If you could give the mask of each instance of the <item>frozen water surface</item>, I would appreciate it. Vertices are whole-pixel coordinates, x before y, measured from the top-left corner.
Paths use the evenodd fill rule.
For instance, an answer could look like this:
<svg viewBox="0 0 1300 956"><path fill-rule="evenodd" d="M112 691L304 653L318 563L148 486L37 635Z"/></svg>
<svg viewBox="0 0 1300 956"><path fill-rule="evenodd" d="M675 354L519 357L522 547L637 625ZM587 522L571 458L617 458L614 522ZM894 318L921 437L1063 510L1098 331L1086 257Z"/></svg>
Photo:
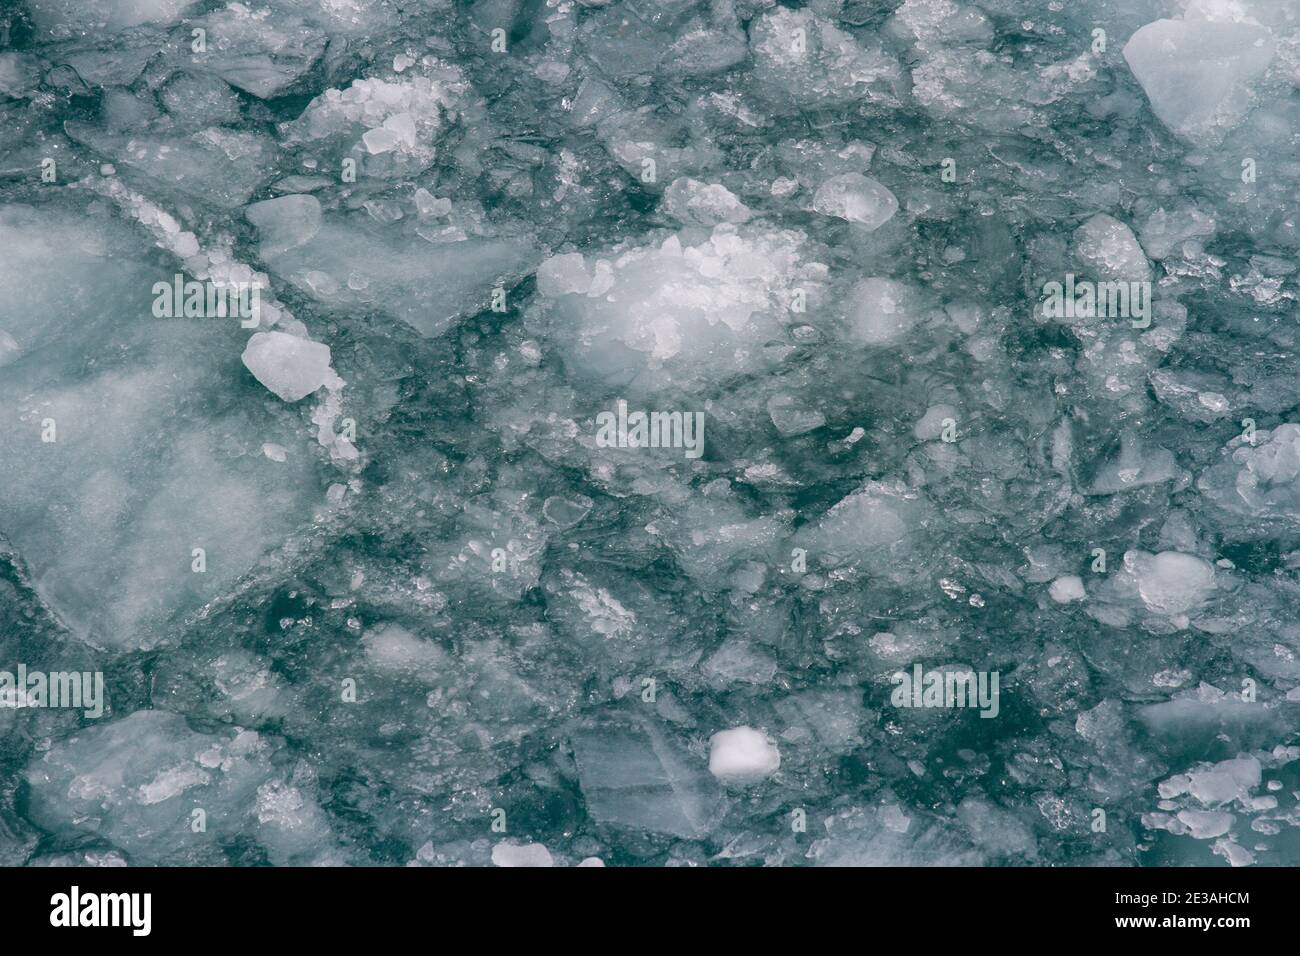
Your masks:
<svg viewBox="0 0 1300 956"><path fill-rule="evenodd" d="M0 15L0 670L101 672L105 707L0 707L0 862L36 865L1290 865L1300 863L1300 231L1300 12L1291 0L808 0L585 0L548 3L350 0L15 0Z"/></svg>

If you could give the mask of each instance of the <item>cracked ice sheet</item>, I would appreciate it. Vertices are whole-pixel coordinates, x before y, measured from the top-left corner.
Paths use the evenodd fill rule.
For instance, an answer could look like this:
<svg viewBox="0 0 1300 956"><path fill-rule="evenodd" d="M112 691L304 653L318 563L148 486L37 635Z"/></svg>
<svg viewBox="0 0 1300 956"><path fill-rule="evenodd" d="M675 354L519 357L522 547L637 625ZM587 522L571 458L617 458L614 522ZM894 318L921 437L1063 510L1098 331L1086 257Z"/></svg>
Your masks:
<svg viewBox="0 0 1300 956"><path fill-rule="evenodd" d="M21 553L37 590L74 633L96 646L151 647L167 636L169 623L220 596L312 516L322 497L321 478L311 444L300 426L242 372L237 351L244 334L235 319L159 319L152 316L153 284L175 267L142 236L104 209L51 202L36 206L9 205L0 210L0 226L9 255L0 269L6 303L2 327L15 346L1 379L4 447L27 451L3 457L6 504L0 530ZM267 440L287 449L285 462L271 461L260 450ZM201 548L204 572L193 571Z"/></svg>

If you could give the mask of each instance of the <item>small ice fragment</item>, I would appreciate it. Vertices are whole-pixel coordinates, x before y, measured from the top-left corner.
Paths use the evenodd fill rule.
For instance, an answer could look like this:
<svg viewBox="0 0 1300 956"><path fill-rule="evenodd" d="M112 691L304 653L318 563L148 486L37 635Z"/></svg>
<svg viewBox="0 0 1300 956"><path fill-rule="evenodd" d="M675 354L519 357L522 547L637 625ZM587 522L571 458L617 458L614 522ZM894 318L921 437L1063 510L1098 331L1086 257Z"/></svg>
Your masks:
<svg viewBox="0 0 1300 956"><path fill-rule="evenodd" d="M1049 593L1052 599L1058 603L1068 603L1083 600L1086 595L1082 580L1078 575L1067 575L1056 578L1049 586Z"/></svg>
<svg viewBox="0 0 1300 956"><path fill-rule="evenodd" d="M538 289L543 295L554 297L570 294L586 294L591 287L593 279L582 253L569 253L553 257L542 262L536 272Z"/></svg>
<svg viewBox="0 0 1300 956"><path fill-rule="evenodd" d="M281 332L256 332L249 340L242 356L244 364L259 382L284 401L295 402L316 391L328 381L332 374L330 367L331 355L328 346Z"/></svg>
<svg viewBox="0 0 1300 956"><path fill-rule="evenodd" d="M752 216L751 210L723 185L706 183L683 176L672 182L664 192L663 208L666 213L684 223L694 223L706 226L714 226L724 222L739 223L747 222Z"/></svg>
<svg viewBox="0 0 1300 956"><path fill-rule="evenodd" d="M898 209L898 202L890 190L875 180L858 173L848 173L828 179L816 190L813 201L813 209L820 214L837 218L861 225L869 231L877 229L894 216Z"/></svg>
<svg viewBox="0 0 1300 956"><path fill-rule="evenodd" d="M200 246L194 233L185 230L174 237L172 248L175 254L183 258L188 258L197 254L200 250Z"/></svg>
<svg viewBox="0 0 1300 956"><path fill-rule="evenodd" d="M543 844L516 844L504 841L494 846L491 855L493 864L500 867L552 867L554 864L552 856Z"/></svg>
<svg viewBox="0 0 1300 956"><path fill-rule="evenodd" d="M748 726L741 726L713 734L710 743L709 771L720 781L731 784L742 784L756 782L765 778L777 770L780 764L780 757L777 745L763 733Z"/></svg>
<svg viewBox="0 0 1300 956"><path fill-rule="evenodd" d="M1178 811L1177 820L1187 828L1189 835L1196 839L1208 839L1222 836L1228 833L1235 821L1233 814L1222 811L1209 811L1190 809Z"/></svg>
<svg viewBox="0 0 1300 956"><path fill-rule="evenodd" d="M380 154L389 152L397 148L399 141L398 135L394 131L380 127L368 131L361 137L369 154Z"/></svg>
<svg viewBox="0 0 1300 956"><path fill-rule="evenodd" d="M796 396L785 393L780 393L772 396L767 403L767 410L774 425L783 437L793 437L819 428L826 423L825 417L820 411L806 408Z"/></svg>
<svg viewBox="0 0 1300 956"><path fill-rule="evenodd" d="M1131 228L1126 224L1104 213L1093 216L1076 230L1074 237L1076 251L1081 261L1104 280L1147 281L1150 277L1149 263Z"/></svg>
<svg viewBox="0 0 1300 956"><path fill-rule="evenodd" d="M590 511L594 503L592 499L582 495L575 495L572 500L556 496L547 497L543 504L543 514L546 519L563 528L571 527L582 521Z"/></svg>
<svg viewBox="0 0 1300 956"><path fill-rule="evenodd" d="M1195 556L1172 551L1166 551L1155 555L1148 560L1135 562L1140 596L1150 610L1169 615L1185 613L1199 606L1215 585L1215 570L1211 564Z"/></svg>

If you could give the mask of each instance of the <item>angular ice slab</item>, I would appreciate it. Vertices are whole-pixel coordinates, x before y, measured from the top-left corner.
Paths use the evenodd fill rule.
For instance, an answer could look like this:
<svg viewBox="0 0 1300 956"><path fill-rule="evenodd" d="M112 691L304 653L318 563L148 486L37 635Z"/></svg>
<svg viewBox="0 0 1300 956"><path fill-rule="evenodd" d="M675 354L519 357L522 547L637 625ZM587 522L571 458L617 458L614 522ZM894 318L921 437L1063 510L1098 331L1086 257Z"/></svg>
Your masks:
<svg viewBox="0 0 1300 956"><path fill-rule="evenodd" d="M218 76L233 86L264 99L280 95L313 66L325 50L326 38L323 32L268 8L252 8L236 2L195 22L207 32L207 49L195 57L195 66Z"/></svg>
<svg viewBox="0 0 1300 956"><path fill-rule="evenodd" d="M123 166L123 172L140 178L152 194L177 192L188 198L198 198L223 208L235 208L246 202L261 185L274 174L276 144L263 134L212 127L191 134L175 128L146 132L109 129L71 121L65 126L70 137L101 156Z"/></svg>
<svg viewBox="0 0 1300 956"><path fill-rule="evenodd" d="M1234 438L1221 452L1224 460L1206 469L1197 481L1197 487L1206 498L1226 510L1249 517L1263 519L1266 527L1273 533L1300 525L1300 424L1286 422L1271 431L1260 430L1249 441L1242 437Z"/></svg>
<svg viewBox="0 0 1300 956"><path fill-rule="evenodd" d="M401 229L402 224L380 224L364 213L322 213L320 202L311 195L290 195L253 204L246 211L247 218L258 228L260 256L269 269L324 305L337 308L374 310L402 320L426 336L440 335L459 319L489 307L495 288L509 288L535 266L539 254L527 237L468 238L458 242L433 242Z"/></svg>
<svg viewBox="0 0 1300 956"><path fill-rule="evenodd" d="M1152 111L1173 132L1190 141L1219 144L1228 131L1243 121L1252 106L1251 84L1265 72L1273 57L1276 45L1266 29L1248 24L1185 20L1158 20L1139 29L1123 48L1124 58L1150 100Z"/></svg>
<svg viewBox="0 0 1300 956"><path fill-rule="evenodd" d="M602 723L575 730L571 739L588 813L599 823L643 829L656 833L692 839L706 835L715 823L720 806L720 792L700 757L685 751L650 721L638 723Z"/></svg>
<svg viewBox="0 0 1300 956"><path fill-rule="evenodd" d="M100 646L151 647L164 638L170 621L229 591L235 581L309 520L324 491L306 424L280 407L244 369L239 358L246 334L235 318L159 319L152 316L153 285L170 282L178 266L125 223L79 206L0 207L0 302L0 329L15 346L0 376L0 480L5 490L0 532L17 548L40 595L78 636ZM285 461L274 461L261 452L268 440L285 449Z"/></svg>

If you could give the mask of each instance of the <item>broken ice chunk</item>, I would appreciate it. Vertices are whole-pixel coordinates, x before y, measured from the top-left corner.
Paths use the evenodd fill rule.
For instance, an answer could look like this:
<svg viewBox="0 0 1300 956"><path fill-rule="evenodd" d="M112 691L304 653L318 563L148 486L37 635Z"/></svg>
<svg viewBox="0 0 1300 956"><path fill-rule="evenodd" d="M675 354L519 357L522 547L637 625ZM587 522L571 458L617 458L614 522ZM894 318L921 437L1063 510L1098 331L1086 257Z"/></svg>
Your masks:
<svg viewBox="0 0 1300 956"><path fill-rule="evenodd" d="M1300 522L1300 424L1288 423L1271 430L1260 430L1251 442L1239 437L1227 445L1231 455L1228 460L1207 469L1198 480L1197 488L1208 498L1223 508L1238 513L1282 520L1292 523Z"/></svg>
<svg viewBox="0 0 1300 956"><path fill-rule="evenodd" d="M175 271L143 234L99 207L45 201L39 206L0 207L0 299L0 326L23 350L0 374L0 447L15 453L0 455L0 483L5 489L0 532L24 556L40 596L78 638L99 646L149 648L165 639L179 616L229 592L236 581L310 519L319 492L312 461L286 419L271 417L266 403L240 401L238 391L243 334L237 322L215 319L153 319L150 287ZM271 462L259 450L269 440L289 451L284 463Z"/></svg>
<svg viewBox="0 0 1300 956"><path fill-rule="evenodd" d="M748 53L745 35L734 28L722 30L704 28L689 30L678 38L659 65L660 69L670 69L674 72L690 76L714 73L729 69L743 62Z"/></svg>
<svg viewBox="0 0 1300 956"><path fill-rule="evenodd" d="M379 671L388 674L413 676L430 682L447 669L447 653L435 642L421 639L402 626L391 622L386 622L368 630L361 640L367 661Z"/></svg>
<svg viewBox="0 0 1300 956"><path fill-rule="evenodd" d="M813 199L813 209L823 215L842 219L860 225L868 231L874 231L894 216L898 209L898 202L892 192L876 180L858 173L847 173L827 180L818 187Z"/></svg>
<svg viewBox="0 0 1300 956"><path fill-rule="evenodd" d="M196 68L207 70L232 85L262 99L269 99L280 95L311 69L326 48L326 36L321 30L307 25L287 11L273 13L270 9L252 9L241 3L232 3L195 22L206 31L206 50L194 59Z"/></svg>
<svg viewBox="0 0 1300 956"><path fill-rule="evenodd" d="M777 667L776 661L762 649L747 642L732 639L724 644L701 665L701 673L713 688L721 690L737 682L765 685L774 677Z"/></svg>
<svg viewBox="0 0 1300 956"><path fill-rule="evenodd" d="M1092 217L1076 230L1074 238L1076 251L1082 262L1101 278L1107 280L1148 281L1150 277L1149 264L1143 251L1132 231L1125 223L1105 214L1099 214Z"/></svg>
<svg viewBox="0 0 1300 956"><path fill-rule="evenodd" d="M916 423L913 428L913 434L919 441L931 441L942 436L945 420L956 421L958 413L953 405L941 404L930 407L922 417Z"/></svg>
<svg viewBox="0 0 1300 956"><path fill-rule="evenodd" d="M799 295L810 299L819 291L826 269L820 263L805 263L802 254L807 241L803 233L723 223L704 238L692 229L641 245L616 247L605 256L564 255L547 261L539 268L538 284L545 300L528 321L555 346L570 372L643 394L669 383L683 392L711 386L723 375L766 368L771 360L762 345L785 337L782 317Z"/></svg>
<svg viewBox="0 0 1300 956"><path fill-rule="evenodd" d="M552 257L542 262L537 270L536 279L539 292L547 297L557 297L572 294L586 294L592 284L592 276L581 253L569 253Z"/></svg>
<svg viewBox="0 0 1300 956"><path fill-rule="evenodd" d="M665 213L684 223L693 223L711 227L723 222L744 223L752 217L752 211L724 186L717 184L707 184L698 180L682 177L671 183L664 192L662 203Z"/></svg>
<svg viewBox="0 0 1300 956"><path fill-rule="evenodd" d="M254 333L241 356L245 365L258 381L284 401L295 402L323 387L332 377L330 348L326 345L278 331Z"/></svg>
<svg viewBox="0 0 1300 956"><path fill-rule="evenodd" d="M599 823L632 827L689 839L705 837L716 822L721 796L713 779L703 769L698 758L678 747L659 729L647 722L638 727L604 723L581 729L573 734L572 745L588 813Z"/></svg>
<svg viewBox="0 0 1300 956"><path fill-rule="evenodd" d="M820 563L833 567L859 560L877 566L894 564L898 558L910 550L914 528L920 521L924 508L918 496L907 491L902 486L870 481L860 490L839 501L814 525L804 525L797 539Z"/></svg>
<svg viewBox="0 0 1300 956"><path fill-rule="evenodd" d="M1219 811L1207 811L1188 808L1177 812L1177 820L1185 829L1186 833L1196 839L1209 839L1222 836L1229 832L1236 818L1230 813Z"/></svg>
<svg viewBox="0 0 1300 956"><path fill-rule="evenodd" d="M320 810L300 792L275 779L273 760L278 744L254 732L235 728L204 734L193 732L181 715L155 710L140 710L120 720L98 725L55 743L29 765L25 777L30 788L32 817L51 833L92 834L127 851L136 864L211 865L227 862L222 847L233 840L250 839L259 842L274 864L308 863L331 837ZM264 827L241 830L249 813L257 814ZM206 828L191 828L195 810L204 810Z"/></svg>
<svg viewBox="0 0 1300 956"><path fill-rule="evenodd" d="M750 46L756 62L755 76L760 88L774 100L820 106L863 101L892 101L895 84L902 78L898 63L877 47L864 48L850 35L807 8L794 10L779 6L753 21L750 30Z"/></svg>
<svg viewBox="0 0 1300 956"><path fill-rule="evenodd" d="M1251 83L1268 69L1276 46L1267 29L1247 24L1165 19L1146 24L1133 35L1123 49L1124 58L1150 100L1152 111L1171 131L1188 140L1218 145L1228 131L1243 121L1251 106Z"/></svg>
<svg viewBox="0 0 1300 956"><path fill-rule="evenodd" d="M64 127L71 138L115 160L119 165L151 179L151 188L173 189L225 208L241 206L273 174L277 147L272 138L260 133L212 126L187 136L165 132L156 133L103 128L69 120Z"/></svg>
<svg viewBox="0 0 1300 956"><path fill-rule="evenodd" d="M320 229L322 216L320 202L312 195L294 194L251 204L245 210L245 216L258 230L260 241L259 255L265 260L269 260L310 240Z"/></svg>
<svg viewBox="0 0 1300 956"><path fill-rule="evenodd" d="M1014 856L1032 859L1037 856L1036 842L1032 831L1015 814L979 797L967 797L958 805L956 817L970 832L974 842L996 857Z"/></svg>
<svg viewBox="0 0 1300 956"><path fill-rule="evenodd" d="M774 425L783 437L792 437L815 430L825 424L825 416L819 411L805 407L804 403L796 396L785 393L778 393L770 397L767 403L767 410Z"/></svg>
<svg viewBox="0 0 1300 956"><path fill-rule="evenodd" d="M1170 551L1148 556L1145 552L1134 551L1124 554L1125 567L1136 575L1139 594L1149 609L1162 614L1172 615L1185 613L1201 605L1215 586L1215 569L1210 563L1193 555Z"/></svg>
<svg viewBox="0 0 1300 956"><path fill-rule="evenodd" d="M469 88L459 69L426 58L425 75L405 73L391 81L380 78L358 78L346 89L329 89L312 100L298 119L283 125L285 145L302 147L334 167L347 155L361 162L365 174L389 178L412 175L428 167L436 158L438 141L445 135L450 121Z"/></svg>
<svg viewBox="0 0 1300 956"><path fill-rule="evenodd" d="M762 732L746 725L715 733L710 740L709 770L718 779L727 784L746 784L758 782L774 773L780 767L780 756L776 744Z"/></svg>
<svg viewBox="0 0 1300 956"><path fill-rule="evenodd" d="M1219 839L1212 846L1213 853L1224 858L1234 867L1252 865L1255 861L1254 854L1242 847L1231 839Z"/></svg>
<svg viewBox="0 0 1300 956"><path fill-rule="evenodd" d="M1247 801L1250 791L1259 787L1262 779L1262 767L1258 758L1250 755L1245 755L1211 764L1204 764L1183 774L1177 774L1160 784L1159 791L1161 798L1168 799L1185 794L1192 796L1204 807L1216 807L1236 801Z"/></svg>
<svg viewBox="0 0 1300 956"><path fill-rule="evenodd" d="M362 135L362 141L370 154L382 154L396 149L400 141L396 133L383 126L368 130Z"/></svg>
<svg viewBox="0 0 1300 956"><path fill-rule="evenodd" d="M529 237L468 238L457 242L432 243L403 231L400 223L378 223L365 214L325 213L317 223L318 201L309 196L287 196L249 206L248 216L266 235L260 253L268 268L323 304L346 308L372 308L404 321L426 336L438 336L463 316L487 307L499 282L510 285L535 266L539 253Z"/></svg>
<svg viewBox="0 0 1300 956"><path fill-rule="evenodd" d="M1121 446L1119 455L1098 465L1092 482L1084 493L1092 495L1108 495L1132 490L1175 479L1180 473L1173 453L1162 447L1147 447L1136 437L1126 433L1121 436Z"/></svg>
<svg viewBox="0 0 1300 956"><path fill-rule="evenodd" d="M1140 241L1143 249L1154 259L1162 260L1176 254L1187 240L1207 238L1215 233L1216 225L1214 218L1191 204L1186 204L1169 210L1161 208L1152 213L1141 226Z"/></svg>
<svg viewBox="0 0 1300 956"><path fill-rule="evenodd" d="M1049 593L1052 599L1058 603L1069 603L1082 600L1087 597L1081 577L1074 575L1057 577L1049 586Z"/></svg>
<svg viewBox="0 0 1300 956"><path fill-rule="evenodd" d="M507 841L502 841L493 847L491 858L494 865L500 867L552 867L554 863L552 856L543 844L519 844Z"/></svg>

